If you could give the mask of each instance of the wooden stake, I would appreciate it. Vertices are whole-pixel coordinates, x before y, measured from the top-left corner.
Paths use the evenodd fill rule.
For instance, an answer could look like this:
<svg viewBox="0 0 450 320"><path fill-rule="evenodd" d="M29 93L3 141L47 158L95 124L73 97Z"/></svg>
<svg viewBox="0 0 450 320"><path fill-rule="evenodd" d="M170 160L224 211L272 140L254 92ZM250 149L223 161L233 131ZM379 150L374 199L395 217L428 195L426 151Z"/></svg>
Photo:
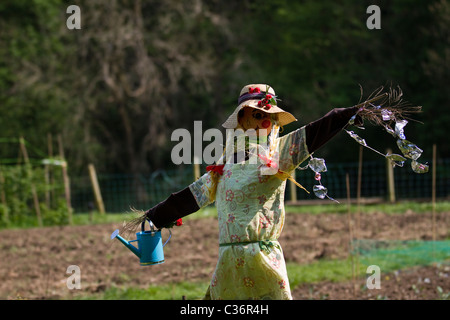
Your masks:
<svg viewBox="0 0 450 320"><path fill-rule="evenodd" d="M293 180L290 180L290 184L291 200L294 204L297 200L297 187ZM296 176L296 172L294 169L291 175L294 180L295 180Z"/></svg>
<svg viewBox="0 0 450 320"><path fill-rule="evenodd" d="M61 159L63 162L62 166L62 170L64 186L66 203L68 211L68 218L69 224L72 224L72 212L73 210L71 206L71 200L70 183L70 179L68 175L67 167L67 163L65 160L62 139L61 135L59 134L57 138L58 139L59 155Z"/></svg>
<svg viewBox="0 0 450 320"><path fill-rule="evenodd" d="M357 224L356 228L355 237L358 238L359 234L358 235L360 228L360 211L361 195L362 175L362 169L363 151L363 147L361 144L359 151L359 160L358 171L357 192Z"/></svg>
<svg viewBox="0 0 450 320"><path fill-rule="evenodd" d="M387 160L387 165L386 163L387 169L388 189L389 202L394 203L396 199L395 192L394 172L394 169L390 161L391 160ZM386 154L391 154L392 152L392 150L391 149L387 149Z"/></svg>
<svg viewBox="0 0 450 320"><path fill-rule="evenodd" d="M39 227L43 226L43 224L41 214L39 201L37 193L36 188L32 180L32 170L30 164L28 155L27 150L25 145L25 141L23 137L20 137L20 147L24 160L27 170L27 174L30 181L31 187L31 191L32 193L35 210Z"/></svg>
<svg viewBox="0 0 450 320"><path fill-rule="evenodd" d="M2 204L4 208L4 220L7 224L9 221L9 209L7 205L6 198L5 190L4 185L5 187L5 182L4 175L3 177L1 170L1 166L0 168L0 199Z"/></svg>
<svg viewBox="0 0 450 320"><path fill-rule="evenodd" d="M194 181L200 178L200 165L198 164L199 160L198 162L198 157L194 156Z"/></svg>
<svg viewBox="0 0 450 320"><path fill-rule="evenodd" d="M363 146L361 144L360 148L359 153L358 178L357 187L357 221L356 225L355 238L358 239L360 238L361 222L361 214L360 210L361 198L362 174L363 151ZM357 264L356 269L356 274L358 275L360 274L359 255L359 247L356 252L356 260Z"/></svg>
<svg viewBox="0 0 450 320"><path fill-rule="evenodd" d="M45 167L45 179L47 187L46 193L45 194L46 204L48 208L52 208L52 199L54 199L54 194L53 189L52 187L54 182L53 177L53 169L51 165L46 164ZM47 141L48 155L49 159L53 159L53 141L52 136L49 132L47 135Z"/></svg>
<svg viewBox="0 0 450 320"><path fill-rule="evenodd" d="M96 203L98 211L102 214L104 214L105 210L103 201L99 185L95 168L93 164L89 164L88 166L89 172L90 177L94 193Z"/></svg>
<svg viewBox="0 0 450 320"><path fill-rule="evenodd" d="M437 163L436 148L436 144L433 144L433 148L432 173L432 233L433 241L436 241L436 189L436 171Z"/></svg>
<svg viewBox="0 0 450 320"><path fill-rule="evenodd" d="M353 230L351 216L351 208L350 191L350 187L349 176L347 172L346 175L346 185L347 193L348 213L348 222L349 230L350 248L350 252L352 252L353 252ZM351 256L352 273L353 291L355 298L356 296L356 286L355 269L354 258L354 254L352 253Z"/></svg>
<svg viewBox="0 0 450 320"><path fill-rule="evenodd" d="M347 214L348 219L349 233L350 243L353 239L353 236L351 216L351 205L350 188L349 175L350 174L346 173L346 182L347 196L347 200L348 216Z"/></svg>

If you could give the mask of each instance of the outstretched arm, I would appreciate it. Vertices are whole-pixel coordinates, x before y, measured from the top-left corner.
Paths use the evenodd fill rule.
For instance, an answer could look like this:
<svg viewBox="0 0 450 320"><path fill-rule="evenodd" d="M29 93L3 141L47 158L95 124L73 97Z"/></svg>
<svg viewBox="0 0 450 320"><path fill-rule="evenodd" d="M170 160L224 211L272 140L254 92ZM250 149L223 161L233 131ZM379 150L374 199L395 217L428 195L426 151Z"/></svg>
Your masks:
<svg viewBox="0 0 450 320"><path fill-rule="evenodd" d="M210 192L214 188L213 184L213 180L211 176L211 172L207 172L201 177L185 188L176 193L172 193L168 198L147 211L145 216L152 221L157 228L163 228L181 218L197 211L213 202L215 197L211 196Z"/></svg>
<svg viewBox="0 0 450 320"><path fill-rule="evenodd" d="M178 192L171 194L168 198L147 211L146 212L147 218L151 220L157 228L161 228L183 217L193 213L200 209L199 202L204 206L210 203L209 195L203 194L201 186L207 179L201 179L192 185L194 188L187 187ZM309 153L311 153L320 148L346 126L351 117L358 112L359 107L352 107L348 108L335 108L319 119L305 126L306 143Z"/></svg>
<svg viewBox="0 0 450 320"><path fill-rule="evenodd" d="M351 117L357 113L360 107L356 107L344 108L336 108L327 113L326 115L321 118L317 120L312 122L305 126L306 144L308 148L309 153L312 153L318 149L322 146L332 138L341 130L346 126Z"/></svg>
<svg viewBox="0 0 450 320"><path fill-rule="evenodd" d="M164 201L163 201L147 211L146 214L147 218L152 221L157 228L161 228L183 217L195 212L199 210L199 207L192 193L188 186L180 191L172 194Z"/></svg>

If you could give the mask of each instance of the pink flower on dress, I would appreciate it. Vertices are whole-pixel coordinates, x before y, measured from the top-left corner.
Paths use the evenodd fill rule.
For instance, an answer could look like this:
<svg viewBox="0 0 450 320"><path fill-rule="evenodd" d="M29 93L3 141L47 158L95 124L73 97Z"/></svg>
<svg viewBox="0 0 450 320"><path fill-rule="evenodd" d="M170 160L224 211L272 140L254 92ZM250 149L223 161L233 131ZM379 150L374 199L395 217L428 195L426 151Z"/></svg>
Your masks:
<svg viewBox="0 0 450 320"><path fill-rule="evenodd" d="M267 199L265 195L264 194L258 197L259 203L259 204L263 204L265 203Z"/></svg>
<svg viewBox="0 0 450 320"><path fill-rule="evenodd" d="M245 260L242 258L236 258L236 268L238 268L244 266Z"/></svg>
<svg viewBox="0 0 450 320"><path fill-rule="evenodd" d="M234 195L233 191L229 189L229 190L226 191L226 195L225 200L228 201L232 201L234 197Z"/></svg>
<svg viewBox="0 0 450 320"><path fill-rule="evenodd" d="M226 179L227 178L230 178L232 174L232 171L231 170L227 170L225 174Z"/></svg>
<svg viewBox="0 0 450 320"><path fill-rule="evenodd" d="M229 215L228 213L228 218L227 222L232 223L235 221L235 217L234 215L230 213Z"/></svg>
<svg viewBox="0 0 450 320"><path fill-rule="evenodd" d="M244 286L247 287L251 288L254 287L255 282L250 277L246 277L242 280L244 281Z"/></svg>
<svg viewBox="0 0 450 320"><path fill-rule="evenodd" d="M260 175L258 176L259 182L260 183L264 183L268 180L269 176L267 175Z"/></svg>
<svg viewBox="0 0 450 320"><path fill-rule="evenodd" d="M280 287L280 289L285 289L286 287L286 282L283 280L279 281L278 283Z"/></svg>
<svg viewBox="0 0 450 320"><path fill-rule="evenodd" d="M271 262L272 262L272 265L276 268L278 269L280 266L280 261L275 257L274 257Z"/></svg>
<svg viewBox="0 0 450 320"><path fill-rule="evenodd" d="M265 216L261 217L261 218L259 222L260 222L260 227L264 229L267 228L268 228L271 223L269 219Z"/></svg>

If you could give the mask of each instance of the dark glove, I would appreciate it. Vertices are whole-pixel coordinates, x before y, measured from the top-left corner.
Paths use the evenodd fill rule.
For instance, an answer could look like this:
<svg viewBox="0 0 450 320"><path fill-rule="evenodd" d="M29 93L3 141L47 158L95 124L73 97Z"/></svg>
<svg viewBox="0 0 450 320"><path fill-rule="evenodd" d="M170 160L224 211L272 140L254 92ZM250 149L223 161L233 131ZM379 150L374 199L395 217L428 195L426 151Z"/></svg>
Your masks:
<svg viewBox="0 0 450 320"><path fill-rule="evenodd" d="M146 215L148 219L152 221L155 226L160 229L171 224L175 221L183 217L195 212L199 210L199 207L192 193L188 186L186 188L178 192L172 194L165 200L161 202L152 208L146 211Z"/></svg>

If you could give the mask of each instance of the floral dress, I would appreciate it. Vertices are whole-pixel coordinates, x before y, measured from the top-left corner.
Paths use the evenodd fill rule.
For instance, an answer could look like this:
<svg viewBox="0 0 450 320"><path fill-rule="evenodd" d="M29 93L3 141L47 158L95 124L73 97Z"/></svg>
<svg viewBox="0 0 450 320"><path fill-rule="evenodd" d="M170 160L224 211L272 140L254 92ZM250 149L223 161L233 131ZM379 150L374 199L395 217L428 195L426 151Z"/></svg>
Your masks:
<svg viewBox="0 0 450 320"><path fill-rule="evenodd" d="M217 185L215 203L218 213L219 235L219 258L209 286L206 298L215 299L272 299L281 300L292 299L289 284L283 252L278 240L283 228L285 219L284 200L286 181L281 180L273 175L262 174L260 169L263 164L259 158L257 163L247 160L237 163L226 163ZM278 139L279 145L279 169L285 172L290 173L309 156L308 149L305 142L305 129L303 127ZM200 208L204 207L213 202L209 195L212 179L209 171L193 183L189 187ZM257 146L250 143L249 148L255 150Z"/></svg>

